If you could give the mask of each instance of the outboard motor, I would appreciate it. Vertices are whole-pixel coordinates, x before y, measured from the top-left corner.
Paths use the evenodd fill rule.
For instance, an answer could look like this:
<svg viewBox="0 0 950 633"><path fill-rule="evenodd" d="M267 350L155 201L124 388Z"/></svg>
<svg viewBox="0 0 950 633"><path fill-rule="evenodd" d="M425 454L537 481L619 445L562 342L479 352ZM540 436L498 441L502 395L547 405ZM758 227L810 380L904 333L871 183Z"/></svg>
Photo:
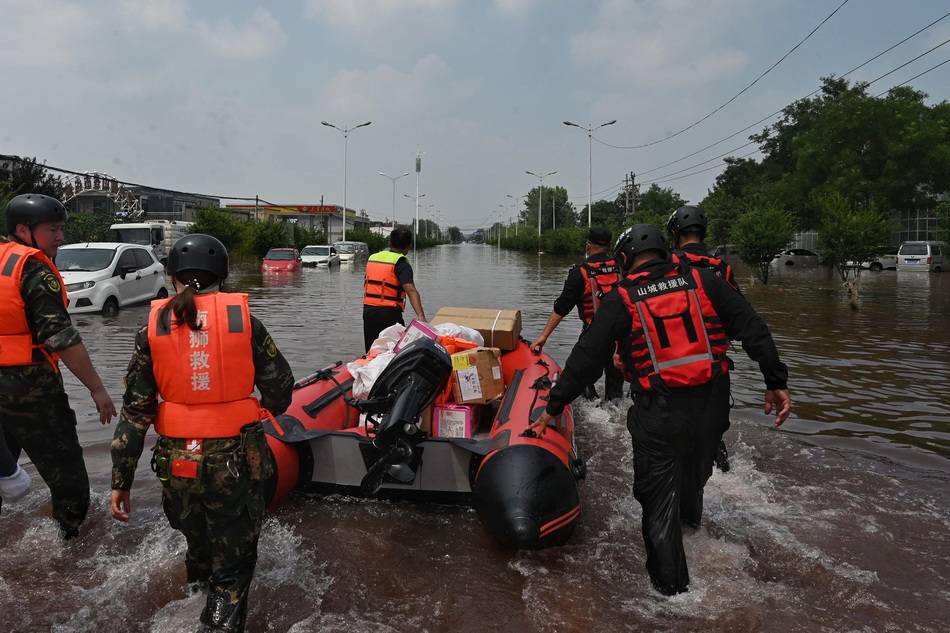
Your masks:
<svg viewBox="0 0 950 633"><path fill-rule="evenodd" d="M451 358L442 346L429 338L420 338L402 349L393 359L376 380L367 399L351 401L352 405L367 415L367 420L374 447L379 450L379 456L369 468L361 483L361 489L366 494L372 494L379 490L386 474L402 483L410 483L414 480L419 461L417 444L424 439L419 427L419 417L445 387L452 371Z"/></svg>

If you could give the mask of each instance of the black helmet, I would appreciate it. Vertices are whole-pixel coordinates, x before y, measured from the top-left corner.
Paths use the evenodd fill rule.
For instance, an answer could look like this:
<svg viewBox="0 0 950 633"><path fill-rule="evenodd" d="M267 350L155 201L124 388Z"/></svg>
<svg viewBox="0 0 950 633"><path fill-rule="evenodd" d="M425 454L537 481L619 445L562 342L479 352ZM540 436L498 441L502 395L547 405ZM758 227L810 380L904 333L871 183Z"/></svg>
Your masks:
<svg viewBox="0 0 950 633"><path fill-rule="evenodd" d="M698 207L692 206L682 206L671 213L667 223L667 229L671 234L675 232L680 232L689 227L696 226L700 226L704 234L707 227L707 219L704 210Z"/></svg>
<svg viewBox="0 0 950 633"><path fill-rule="evenodd" d="M32 228L41 223L48 222L64 222L68 220L68 213L64 205L55 198L41 194L22 194L11 199L6 208L6 227L8 235L13 235L17 225L24 224Z"/></svg>
<svg viewBox="0 0 950 633"><path fill-rule="evenodd" d="M227 279L229 267L229 259L226 247L216 238L205 234L189 234L176 241L169 252L167 264L167 272L173 276L184 270L198 270L210 273L220 280Z"/></svg>
<svg viewBox="0 0 950 633"><path fill-rule="evenodd" d="M625 230L619 237L614 247L614 256L626 267L636 254L651 250L659 251L664 257L668 256L667 244L660 228L652 224L638 224Z"/></svg>

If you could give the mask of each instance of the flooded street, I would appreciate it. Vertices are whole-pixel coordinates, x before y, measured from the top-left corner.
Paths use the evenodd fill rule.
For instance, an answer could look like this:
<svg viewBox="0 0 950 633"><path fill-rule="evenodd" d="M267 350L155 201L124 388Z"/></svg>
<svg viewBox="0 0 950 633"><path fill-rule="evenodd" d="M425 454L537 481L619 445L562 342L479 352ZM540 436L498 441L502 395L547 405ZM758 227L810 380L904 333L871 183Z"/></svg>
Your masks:
<svg viewBox="0 0 950 633"><path fill-rule="evenodd" d="M626 407L576 405L577 445L589 468L581 489L583 515L567 546L536 552L510 552L495 545L468 507L296 495L264 523L247 630L301 633L323 631L945 631L950 611L950 274L863 273L860 309L852 310L836 279L825 269L776 271L769 286L750 286L747 270L738 278L749 299L768 321L790 373L794 417L778 432L760 409L764 386L759 372L736 344L732 428L726 436L734 468L727 474L715 472L707 487L704 526L686 538L692 590L669 600L652 591L645 568L639 506L632 497L631 446L625 423ZM93 490L93 504L81 538L64 546L49 515L48 491L33 469L33 490L25 500L4 506L0 534L0 631L152 631L164 633L193 630L204 600L183 590L185 539L169 528L159 505L160 487L143 455L132 495L133 513L128 526L112 520L108 512L111 427L100 427L89 395L67 371L67 389L76 412ZM249 292L253 313L263 320L298 376L362 353L361 267L263 277L251 267L229 278L228 288ZM571 261L475 245L430 248L415 257L416 279L428 315L445 305L520 308L528 340L541 331ZM123 310L114 320L91 314L75 318L95 363L117 403L136 330L147 320L147 306ZM545 349L562 364L580 331L579 319L565 318Z"/></svg>

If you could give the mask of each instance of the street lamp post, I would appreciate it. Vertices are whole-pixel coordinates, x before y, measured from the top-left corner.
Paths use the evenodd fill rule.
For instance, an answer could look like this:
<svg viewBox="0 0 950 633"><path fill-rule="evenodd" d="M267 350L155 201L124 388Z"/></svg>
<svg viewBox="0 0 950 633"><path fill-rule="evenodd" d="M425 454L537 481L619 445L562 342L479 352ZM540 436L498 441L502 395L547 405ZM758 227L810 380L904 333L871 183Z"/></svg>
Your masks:
<svg viewBox="0 0 950 633"><path fill-rule="evenodd" d="M589 142L588 165L588 227L591 228L592 198L592 133L599 128L615 124L617 120L612 120L595 127L589 124L585 127L569 121L563 121L564 125L569 126L576 127L587 132Z"/></svg>
<svg viewBox="0 0 950 633"><path fill-rule="evenodd" d="M419 204L419 199L424 198L427 194L423 193L415 195L408 194L404 194L404 197L411 199L415 201L416 209L416 217L415 221L413 235L414 233L414 249L415 247L415 236L417 232L418 234L419 224L418 212Z"/></svg>
<svg viewBox="0 0 950 633"><path fill-rule="evenodd" d="M396 192L396 181L401 178L409 175L409 171L394 177L378 170L378 174L391 180L392 184L392 229L395 230L396 226L396 208L395 204Z"/></svg>
<svg viewBox="0 0 950 633"><path fill-rule="evenodd" d="M344 173L343 196L342 225L342 241L346 241L347 194L347 158L348 136L351 131L359 128L369 126L372 122L368 121L350 128L345 127L341 128L326 121L321 121L322 125L333 128L342 133L344 138Z"/></svg>
<svg viewBox="0 0 950 633"><path fill-rule="evenodd" d="M539 178L538 222L538 252L541 253L541 210L542 200L541 200L543 189L543 179L548 176L558 173L557 170L543 174L531 172L526 170L526 174L535 176Z"/></svg>

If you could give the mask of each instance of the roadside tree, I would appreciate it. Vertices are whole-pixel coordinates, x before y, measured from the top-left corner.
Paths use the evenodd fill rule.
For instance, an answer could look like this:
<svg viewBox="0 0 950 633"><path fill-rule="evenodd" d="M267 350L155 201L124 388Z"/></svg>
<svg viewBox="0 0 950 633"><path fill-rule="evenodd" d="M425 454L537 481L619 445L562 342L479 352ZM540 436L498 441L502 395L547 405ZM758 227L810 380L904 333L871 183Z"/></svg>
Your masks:
<svg viewBox="0 0 950 633"><path fill-rule="evenodd" d="M886 245L893 229L892 222L874 207L853 205L841 194L828 194L818 198L816 205L820 219L818 245L822 255L822 261L835 269L848 290L849 294L855 295L857 290L855 282L861 270L860 263L871 259L880 252L882 247Z"/></svg>
<svg viewBox="0 0 950 633"><path fill-rule="evenodd" d="M763 283L767 284L769 279L770 264L774 257L782 251L792 239L795 229L795 221L791 214L777 205L769 203L762 203L753 207L738 217L731 231L731 242L735 245L740 257L754 272Z"/></svg>

